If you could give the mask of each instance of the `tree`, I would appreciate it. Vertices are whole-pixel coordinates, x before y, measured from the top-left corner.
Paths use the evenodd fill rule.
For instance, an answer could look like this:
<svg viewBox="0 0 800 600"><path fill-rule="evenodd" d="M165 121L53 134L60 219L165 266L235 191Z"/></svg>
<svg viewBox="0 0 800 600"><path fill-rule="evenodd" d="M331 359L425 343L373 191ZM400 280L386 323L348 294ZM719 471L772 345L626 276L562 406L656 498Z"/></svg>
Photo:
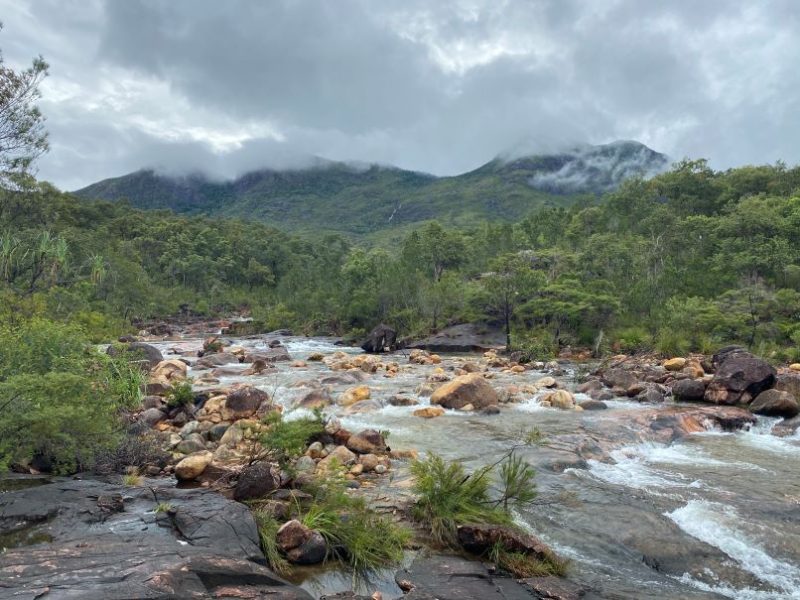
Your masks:
<svg viewBox="0 0 800 600"><path fill-rule="evenodd" d="M520 256L515 254L505 254L494 260L491 266L492 272L483 277L482 283L488 295L490 307L499 314L503 320L506 336L507 347L511 347L511 339L510 324L515 309L518 305L527 300L527 296L531 294L536 282L535 273L531 268L530 263Z"/></svg>
<svg viewBox="0 0 800 600"><path fill-rule="evenodd" d="M34 59L31 66L22 70L16 70L6 65L0 53L0 186L12 189L21 189L32 184L31 170L36 159L48 149L47 134L44 128L44 118L35 103L40 96L39 85L47 73L48 65L41 56Z"/></svg>

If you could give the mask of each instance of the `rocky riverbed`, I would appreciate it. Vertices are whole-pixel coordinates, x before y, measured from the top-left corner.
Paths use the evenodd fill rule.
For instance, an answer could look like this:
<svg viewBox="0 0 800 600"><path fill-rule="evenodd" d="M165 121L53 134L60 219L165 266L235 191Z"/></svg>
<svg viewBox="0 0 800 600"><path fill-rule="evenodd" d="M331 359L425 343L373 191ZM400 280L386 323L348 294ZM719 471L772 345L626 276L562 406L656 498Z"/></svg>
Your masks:
<svg viewBox="0 0 800 600"><path fill-rule="evenodd" d="M149 468L161 487L176 477L210 487L235 482L248 447L246 440L266 411L281 410L286 420L308 415L316 407L329 416L331 441L309 449L302 465L310 474L335 453L347 463L352 486L388 507L399 506L409 496L408 459L431 451L475 468L494 461L525 432L537 428L543 444L521 451L538 472L540 503L515 515L518 522L572 562L565 582L534 582L534 597L639 598L800 598L800 526L795 516L800 498L800 444L794 400L800 376L787 369L777 371L755 358L729 348L728 357L682 357L666 362L618 357L605 363L550 362L520 365L496 353L439 355L420 350L372 356L334 345L332 340L273 335L215 340L200 338L147 341L155 349L147 408L138 418L142 426L158 431L170 460ZM347 590L353 582L333 572L302 571L298 581L313 597ZM169 408L161 394L186 377L193 381L195 400L189 408ZM359 589L364 593L380 590L387 598L402 594L392 573ZM17 548L0 557L0 568L6 568L10 557L33 551Z"/></svg>

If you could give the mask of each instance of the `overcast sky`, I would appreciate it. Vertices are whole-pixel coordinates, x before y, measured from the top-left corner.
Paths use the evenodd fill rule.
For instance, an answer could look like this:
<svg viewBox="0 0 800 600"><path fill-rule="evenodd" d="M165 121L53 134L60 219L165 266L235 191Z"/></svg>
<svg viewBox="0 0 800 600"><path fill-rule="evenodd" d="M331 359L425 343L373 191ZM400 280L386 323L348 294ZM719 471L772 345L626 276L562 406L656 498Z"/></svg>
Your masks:
<svg viewBox="0 0 800 600"><path fill-rule="evenodd" d="M304 156L386 163L439 174L453 174L472 169L511 147L547 149L580 142L597 143L633 138L673 157L708 157L716 168L783 159L792 165L800 161L800 7L796 0L583 0L428 0L329 0L325 1L233 0L0 0L0 45L7 63L23 66L39 53L52 65L40 100L51 136L52 151L41 161L39 175L66 190L148 166L174 171L203 170L227 177L260 167L296 165Z"/></svg>

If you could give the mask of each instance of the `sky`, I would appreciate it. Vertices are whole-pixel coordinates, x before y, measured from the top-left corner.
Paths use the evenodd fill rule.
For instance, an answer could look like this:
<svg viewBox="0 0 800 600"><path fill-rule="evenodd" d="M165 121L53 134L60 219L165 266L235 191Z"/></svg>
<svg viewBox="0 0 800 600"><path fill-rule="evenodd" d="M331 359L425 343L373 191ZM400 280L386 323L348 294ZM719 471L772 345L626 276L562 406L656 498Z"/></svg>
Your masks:
<svg viewBox="0 0 800 600"><path fill-rule="evenodd" d="M51 151L39 161L39 176L68 191L145 167L172 173L201 171L223 179L260 168L293 168L305 165L310 157L386 164L443 175L466 172L505 152L546 152L579 143L604 143L620 139L635 139L673 158L708 158L715 168L782 161L800 163L800 13L797 0L369 0L0 0L0 48L7 63L20 68L40 53L51 66L39 100L50 133Z"/></svg>

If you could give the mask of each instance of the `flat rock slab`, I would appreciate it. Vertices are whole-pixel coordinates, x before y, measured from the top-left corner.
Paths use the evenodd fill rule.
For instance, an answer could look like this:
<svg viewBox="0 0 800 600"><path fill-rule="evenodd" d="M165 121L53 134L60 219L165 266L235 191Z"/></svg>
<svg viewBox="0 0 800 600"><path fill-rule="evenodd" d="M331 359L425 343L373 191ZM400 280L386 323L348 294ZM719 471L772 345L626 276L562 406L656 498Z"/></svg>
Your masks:
<svg viewBox="0 0 800 600"><path fill-rule="evenodd" d="M471 324L461 324L444 329L438 333L425 338L408 342L405 347L409 349L422 349L434 352L481 352L504 347L506 342L505 334L499 330L482 327Z"/></svg>
<svg viewBox="0 0 800 600"><path fill-rule="evenodd" d="M511 578L495 576L481 563L451 556L419 557L409 568L399 571L394 578L401 588L408 589L409 583L414 588L402 598L406 600L532 600L531 591Z"/></svg>
<svg viewBox="0 0 800 600"><path fill-rule="evenodd" d="M0 555L0 599L126 600L180 598L268 598L272 600L307 600L311 598L306 592L282 580L264 566L255 523L247 507L204 489L183 490L163 487L128 487L96 481L67 480L43 486L0 494L0 536L31 527L52 542L11 548ZM169 504L169 512L154 512L159 503Z"/></svg>

